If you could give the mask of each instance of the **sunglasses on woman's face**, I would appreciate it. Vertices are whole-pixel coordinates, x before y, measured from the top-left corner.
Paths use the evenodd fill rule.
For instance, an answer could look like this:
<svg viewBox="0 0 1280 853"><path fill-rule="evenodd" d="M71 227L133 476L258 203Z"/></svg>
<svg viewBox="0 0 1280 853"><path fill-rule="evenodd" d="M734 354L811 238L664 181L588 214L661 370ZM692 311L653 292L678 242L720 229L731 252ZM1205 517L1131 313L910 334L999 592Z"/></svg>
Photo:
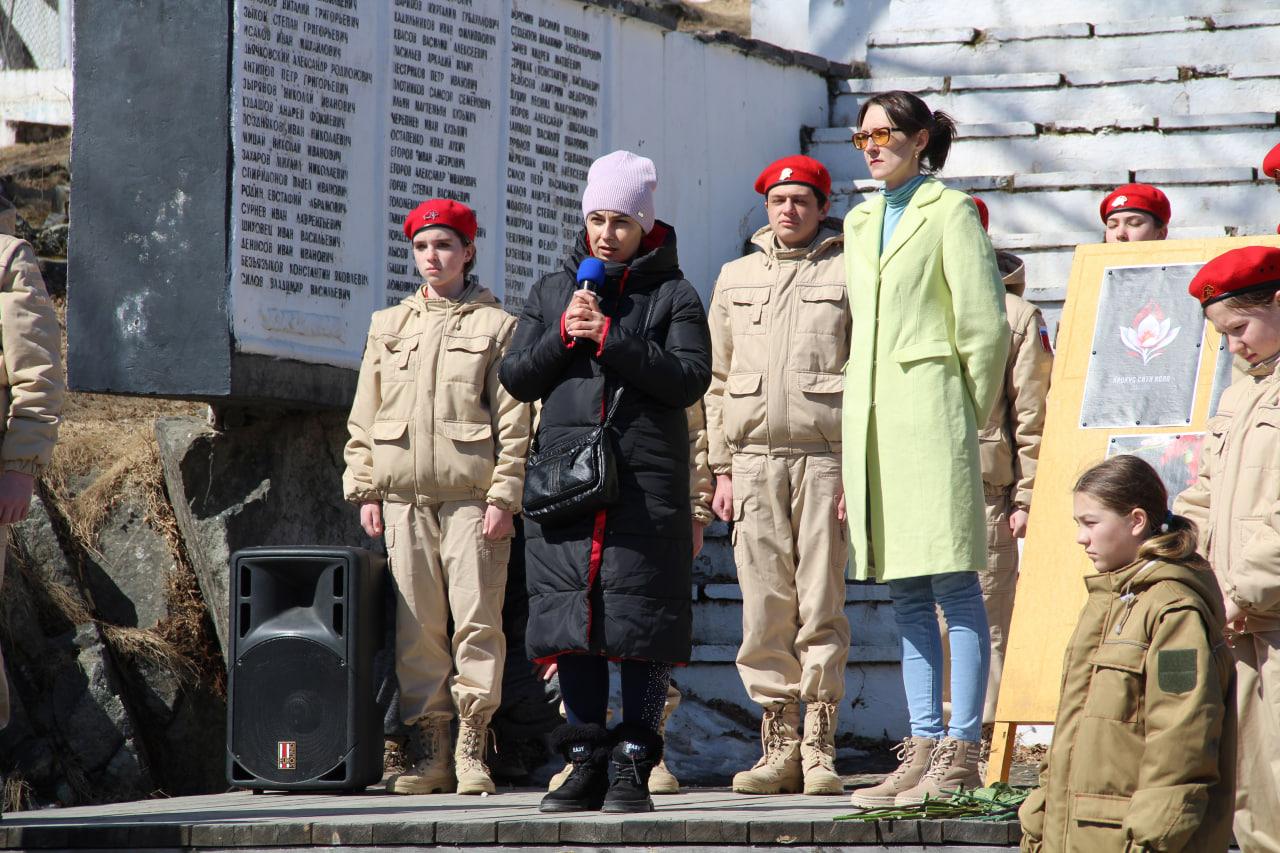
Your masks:
<svg viewBox="0 0 1280 853"><path fill-rule="evenodd" d="M891 133L900 129L895 127L878 127L869 131L857 131L852 134L852 143L857 150L864 150L870 140L878 146L884 146L890 141Z"/></svg>

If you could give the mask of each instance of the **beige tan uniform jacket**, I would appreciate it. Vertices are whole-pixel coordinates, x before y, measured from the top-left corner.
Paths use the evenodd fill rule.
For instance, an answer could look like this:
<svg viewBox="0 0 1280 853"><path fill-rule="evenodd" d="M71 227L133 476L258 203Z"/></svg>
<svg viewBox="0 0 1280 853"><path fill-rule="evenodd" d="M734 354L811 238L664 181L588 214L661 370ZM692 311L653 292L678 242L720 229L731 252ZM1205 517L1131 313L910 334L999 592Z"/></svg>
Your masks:
<svg viewBox="0 0 1280 853"><path fill-rule="evenodd" d="M0 471L18 471L38 478L51 459L61 417L65 386L60 350L60 326L40 273L35 253L28 243L11 236L13 212L0 209L0 411L4 412L0 428ZM0 728L7 724L9 717L8 689L0 654ZM0 525L0 581L3 574L7 527Z"/></svg>
<svg viewBox="0 0 1280 853"><path fill-rule="evenodd" d="M1174 511L1195 521L1200 531L1201 550L1213 567L1223 594L1245 613L1245 633L1234 638L1232 648L1236 661L1240 739L1237 774L1236 838L1245 852L1280 850L1280 375L1274 371L1274 360L1252 369L1222 394L1216 416L1209 418L1197 481L1175 500Z"/></svg>
<svg viewBox="0 0 1280 853"><path fill-rule="evenodd" d="M1223 636L1223 611L1209 567L1197 568L1160 561L1140 561L1117 571L1087 576L1088 598L1065 654L1060 699L1052 745L1040 773L1040 785L1022 806L1023 850L1050 853L1107 853L1125 851L1184 851L1202 853L1226 851L1231 835L1235 733L1232 661Z"/></svg>
<svg viewBox="0 0 1280 853"><path fill-rule="evenodd" d="M1021 296L1025 288L1025 268L1021 258L1006 252L996 252L1006 290L1005 307L1012 338L1006 364L1005 379L986 425L979 433L979 453L985 493L988 555L985 571L979 574L990 629L991 661L983 722L993 722L1013 608L1018 568L1018 549L1009 526L1009 516L1015 508L1027 509L1030 505L1043 430L1052 364L1046 325L1039 310Z"/></svg>
<svg viewBox="0 0 1280 853"><path fill-rule="evenodd" d="M760 251L725 264L717 281L709 312L713 354L711 386L706 396L710 467L717 474L732 474L735 561L743 597L743 636L736 664L750 698L764 707L796 702L838 702L843 695L850 634L844 608L847 536L835 513L841 488L840 457L842 370L849 353L850 319L845 284L842 229L838 220L826 220L811 245L794 250L782 247L767 226L752 237Z"/></svg>
<svg viewBox="0 0 1280 853"><path fill-rule="evenodd" d="M511 397L498 380L498 367L517 322L488 290L472 282L456 300L425 297L425 287L393 307L374 313L348 425L350 437L345 449L344 493L351 502L382 501L386 542L397 593L397 675L401 690L401 717L407 723L458 715L485 723L498 707L506 643L500 625L511 539L488 540L483 535L483 518L488 504L519 513L530 430L530 408ZM455 626L451 637L445 631L450 615Z"/></svg>

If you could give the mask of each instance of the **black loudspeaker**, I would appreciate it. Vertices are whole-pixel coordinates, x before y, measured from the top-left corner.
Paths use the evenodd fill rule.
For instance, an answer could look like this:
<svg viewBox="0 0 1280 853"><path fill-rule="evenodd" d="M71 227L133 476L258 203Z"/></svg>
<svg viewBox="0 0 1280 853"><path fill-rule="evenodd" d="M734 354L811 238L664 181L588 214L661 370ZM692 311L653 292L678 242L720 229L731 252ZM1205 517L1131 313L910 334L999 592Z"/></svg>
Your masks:
<svg viewBox="0 0 1280 853"><path fill-rule="evenodd" d="M362 549L342 547L262 547L239 550L231 556L227 768L230 784L251 789L316 790L359 790L380 780L383 769L382 720L376 706L372 661L380 643L384 559Z"/></svg>

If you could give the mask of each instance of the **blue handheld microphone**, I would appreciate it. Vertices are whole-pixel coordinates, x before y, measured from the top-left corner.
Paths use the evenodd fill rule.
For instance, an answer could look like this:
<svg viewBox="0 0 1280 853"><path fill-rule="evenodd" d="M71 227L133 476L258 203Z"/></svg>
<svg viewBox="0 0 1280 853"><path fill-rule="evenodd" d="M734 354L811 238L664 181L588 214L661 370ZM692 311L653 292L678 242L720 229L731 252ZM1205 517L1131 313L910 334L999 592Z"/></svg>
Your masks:
<svg viewBox="0 0 1280 853"><path fill-rule="evenodd" d="M597 258L589 257L582 260L578 269L576 279L579 287L589 290L599 298L599 291L606 279L606 271L604 263Z"/></svg>

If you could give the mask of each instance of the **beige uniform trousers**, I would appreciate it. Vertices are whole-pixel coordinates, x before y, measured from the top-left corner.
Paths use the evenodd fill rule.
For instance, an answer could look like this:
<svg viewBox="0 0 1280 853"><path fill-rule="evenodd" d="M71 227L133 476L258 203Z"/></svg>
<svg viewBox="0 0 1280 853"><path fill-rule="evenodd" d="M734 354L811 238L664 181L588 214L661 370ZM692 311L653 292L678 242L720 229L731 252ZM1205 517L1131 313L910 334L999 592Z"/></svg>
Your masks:
<svg viewBox="0 0 1280 853"><path fill-rule="evenodd" d="M1019 561L1017 545L1009 526L1011 502L1007 491L999 494L986 496L987 558L985 570L978 574L989 625L991 651L989 676L983 718L984 723L994 722L995 714L1015 596Z"/></svg>
<svg viewBox="0 0 1280 853"><path fill-rule="evenodd" d="M985 567L978 575L989 626L991 653L988 683L983 716L984 724L994 723L1005 652L1013 610L1018 568L1018 554L1017 545L1009 526L1011 503L1007 491L996 494L987 494L985 510L987 530L987 559ZM949 719L950 683L950 655L947 629L944 615L939 607L938 616L944 653L943 689L946 715Z"/></svg>
<svg viewBox="0 0 1280 853"><path fill-rule="evenodd" d="M846 566L848 547L845 525L836 520L836 503L841 487L840 454L820 453L790 458L738 453L732 459L734 506L733 550L743 599L742 642L735 662L750 699L763 706L799 702L838 702L843 698L851 629L844 612Z"/></svg>
<svg viewBox="0 0 1280 853"><path fill-rule="evenodd" d="M1280 631L1243 634L1234 639L1233 652L1236 659L1238 719L1238 750L1236 808L1233 829L1242 853L1273 853L1280 850Z"/></svg>
<svg viewBox="0 0 1280 853"><path fill-rule="evenodd" d="M499 705L506 647L501 615L512 539L488 541L483 536L484 501L454 501L426 507L387 500L383 505L385 536L397 599L396 622L396 671L400 689L400 716L407 725L424 718L452 718L455 708L460 717L488 721ZM451 615L453 620L452 638L446 628Z"/></svg>

